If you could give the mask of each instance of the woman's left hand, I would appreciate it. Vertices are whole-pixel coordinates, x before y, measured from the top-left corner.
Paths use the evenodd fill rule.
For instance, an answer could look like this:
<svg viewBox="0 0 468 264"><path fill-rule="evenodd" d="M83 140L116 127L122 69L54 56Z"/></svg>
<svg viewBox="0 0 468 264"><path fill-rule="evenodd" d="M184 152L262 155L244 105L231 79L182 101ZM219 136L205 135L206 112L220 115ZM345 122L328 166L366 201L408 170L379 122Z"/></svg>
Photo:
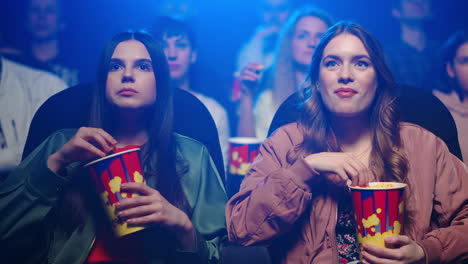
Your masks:
<svg viewBox="0 0 468 264"><path fill-rule="evenodd" d="M195 246L195 230L187 214L167 201L158 191L142 183L126 183L121 185L121 192L138 193L140 196L133 197L128 199L121 200L116 206L116 212L118 216L126 221L128 225L137 226L147 226L153 224L159 224L164 226L175 232L176 236L184 249L193 249Z"/></svg>
<svg viewBox="0 0 468 264"><path fill-rule="evenodd" d="M364 244L362 253L363 259L364 257L363 263L381 264L399 263L403 264L412 263L424 263L425 257L424 251L416 242L412 240L407 236L397 235L393 235L395 236L386 237L385 241L387 248L384 248L369 244Z"/></svg>

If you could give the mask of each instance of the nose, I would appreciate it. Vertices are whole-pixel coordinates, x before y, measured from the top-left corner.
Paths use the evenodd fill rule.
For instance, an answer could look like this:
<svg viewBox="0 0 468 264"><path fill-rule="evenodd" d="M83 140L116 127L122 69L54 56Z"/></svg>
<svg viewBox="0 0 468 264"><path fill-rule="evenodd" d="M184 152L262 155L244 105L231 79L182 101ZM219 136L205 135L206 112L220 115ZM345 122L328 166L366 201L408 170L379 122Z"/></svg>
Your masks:
<svg viewBox="0 0 468 264"><path fill-rule="evenodd" d="M166 53L167 59L173 61L177 59L177 52L175 48L170 46L166 48Z"/></svg>
<svg viewBox="0 0 468 264"><path fill-rule="evenodd" d="M315 37L311 37L309 38L307 43L308 47L313 48L315 48L318 43L320 39L320 38Z"/></svg>
<svg viewBox="0 0 468 264"><path fill-rule="evenodd" d="M134 77L134 73L132 68L131 67L127 67L123 72L122 81L122 83L131 83L135 81Z"/></svg>
<svg viewBox="0 0 468 264"><path fill-rule="evenodd" d="M347 84L354 81L351 68L351 65L347 64L345 64L340 68L339 75L339 80L338 78L339 83Z"/></svg>

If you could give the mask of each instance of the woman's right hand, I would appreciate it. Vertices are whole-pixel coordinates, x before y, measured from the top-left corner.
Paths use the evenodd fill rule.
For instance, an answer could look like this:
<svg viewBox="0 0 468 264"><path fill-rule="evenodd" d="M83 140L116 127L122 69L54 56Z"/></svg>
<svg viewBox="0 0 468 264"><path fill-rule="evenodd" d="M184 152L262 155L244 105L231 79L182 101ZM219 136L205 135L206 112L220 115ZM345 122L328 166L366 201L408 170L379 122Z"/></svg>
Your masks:
<svg viewBox="0 0 468 264"><path fill-rule="evenodd" d="M323 174L333 182L337 184L346 184L356 186L366 186L370 180L371 176L370 169L362 162L348 153L338 152L322 152L308 155L305 160L309 167L318 172Z"/></svg>
<svg viewBox="0 0 468 264"><path fill-rule="evenodd" d="M56 152L49 157L47 163L49 169L56 173L72 162L86 160L96 156L103 157L108 153L114 149L117 142L113 137L102 129L98 128L85 127L81 127L71 139L66 143Z"/></svg>
<svg viewBox="0 0 468 264"><path fill-rule="evenodd" d="M240 73L239 77L238 77L241 84L242 94L244 95L248 95L252 96L257 88L258 84L259 84L260 74L263 69L264 68L262 64L256 63L249 63L244 67Z"/></svg>

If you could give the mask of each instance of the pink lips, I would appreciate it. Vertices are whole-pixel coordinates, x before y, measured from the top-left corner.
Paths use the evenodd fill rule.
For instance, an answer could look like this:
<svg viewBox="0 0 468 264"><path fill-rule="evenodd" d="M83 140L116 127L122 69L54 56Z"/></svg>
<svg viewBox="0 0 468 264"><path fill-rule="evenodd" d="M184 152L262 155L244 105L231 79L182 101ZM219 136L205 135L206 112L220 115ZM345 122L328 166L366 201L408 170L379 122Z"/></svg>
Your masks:
<svg viewBox="0 0 468 264"><path fill-rule="evenodd" d="M124 88L120 90L116 93L119 95L124 96L132 96L138 93L139 92L134 89L130 88Z"/></svg>
<svg viewBox="0 0 468 264"><path fill-rule="evenodd" d="M178 70L181 66L178 64L169 64L170 71L171 70Z"/></svg>
<svg viewBox="0 0 468 264"><path fill-rule="evenodd" d="M350 98L357 94L357 91L353 89L349 88L340 88L336 90L333 92L339 96L339 97L344 98Z"/></svg>

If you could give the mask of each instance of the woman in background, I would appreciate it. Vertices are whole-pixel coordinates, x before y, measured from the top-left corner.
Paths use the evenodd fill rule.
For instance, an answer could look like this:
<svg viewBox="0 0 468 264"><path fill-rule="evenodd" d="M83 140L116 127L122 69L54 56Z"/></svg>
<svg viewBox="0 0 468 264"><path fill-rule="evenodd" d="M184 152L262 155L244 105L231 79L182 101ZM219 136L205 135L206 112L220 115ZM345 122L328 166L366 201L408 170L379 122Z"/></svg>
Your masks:
<svg viewBox="0 0 468 264"><path fill-rule="evenodd" d="M249 63L242 70L239 77L243 91L238 111L239 116L238 127L238 136L253 136L264 138L267 136L268 129L275 113L282 102L290 95L295 92L301 87L307 86L307 84L303 84L309 68L311 59L316 46L324 32L333 25L333 21L324 11L308 6L306 6L293 13L283 27L276 49L272 66L265 70L260 81L260 77L263 70L263 65L253 62Z"/></svg>

